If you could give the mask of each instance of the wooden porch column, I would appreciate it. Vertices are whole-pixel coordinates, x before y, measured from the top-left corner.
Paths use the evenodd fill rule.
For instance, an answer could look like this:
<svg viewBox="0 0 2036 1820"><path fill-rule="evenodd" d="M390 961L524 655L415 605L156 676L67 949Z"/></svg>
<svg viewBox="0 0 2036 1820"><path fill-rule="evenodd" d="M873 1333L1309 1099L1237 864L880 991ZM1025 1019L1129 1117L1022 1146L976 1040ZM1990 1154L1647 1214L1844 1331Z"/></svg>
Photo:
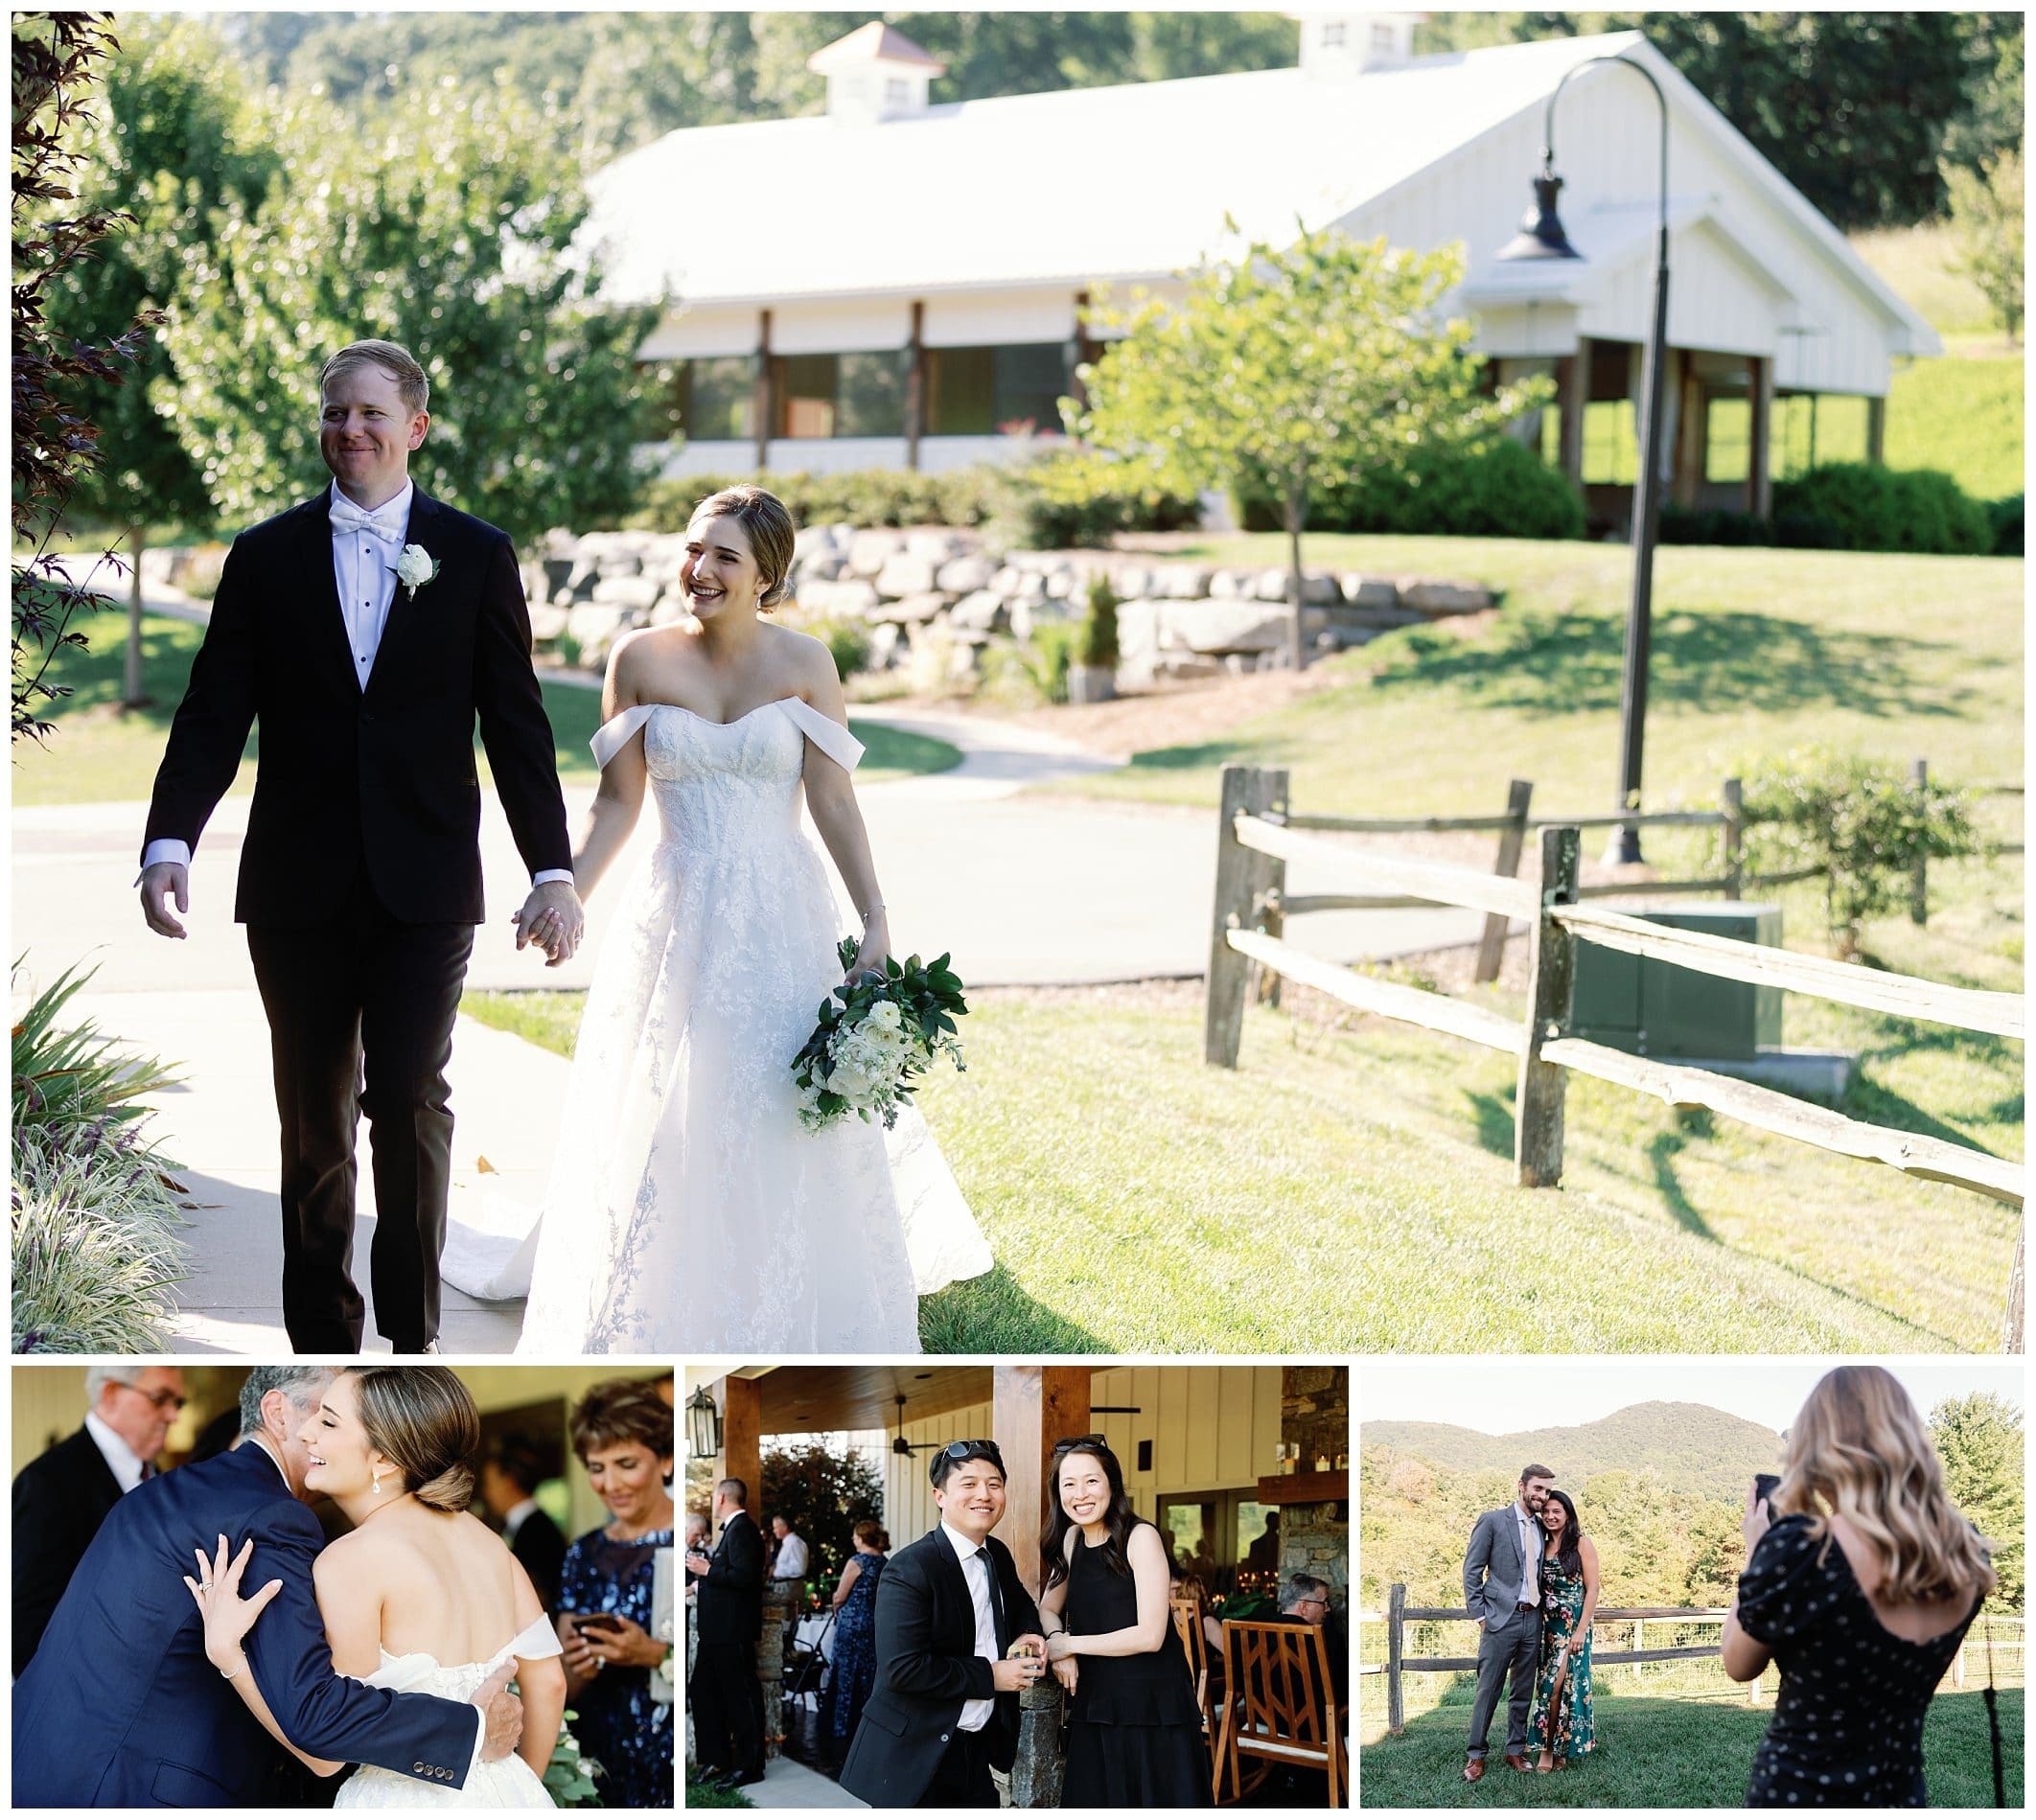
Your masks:
<svg viewBox="0 0 2036 1820"><path fill-rule="evenodd" d="M1870 397L1867 401L1867 460L1874 465L1885 465L1885 439L1886 409L1886 396Z"/></svg>
<svg viewBox="0 0 2036 1820"><path fill-rule="evenodd" d="M1688 350L1670 350L1670 358L1676 361L1675 379L1677 398L1672 449L1669 497L1679 507L1694 508L1705 479L1708 437L1708 392Z"/></svg>
<svg viewBox="0 0 2036 1820"><path fill-rule="evenodd" d="M1091 1370L1089 1366L1027 1366L995 1367L993 1371L992 1431L1007 1468L1006 1515L998 1532L1011 1551L1020 1579L1034 1587L1040 1580L1039 1541L1051 1490L1051 1462L1054 1443L1063 1438L1091 1432Z"/></svg>
<svg viewBox="0 0 2036 1820"><path fill-rule="evenodd" d="M729 1376L722 1378L714 1389L722 1410L723 1440L719 1476L741 1478L747 1489L747 1507L753 1518L761 1508L760 1463L761 1458L761 1380Z"/></svg>
<svg viewBox="0 0 2036 1820"><path fill-rule="evenodd" d="M771 343L772 312L768 308L759 311L757 369L753 394L752 412L754 423L756 470L762 472L768 469L768 446L772 431L773 393L771 379Z"/></svg>
<svg viewBox="0 0 2036 1820"><path fill-rule="evenodd" d="M924 426L925 377L923 337L923 301L914 300L910 308L909 361L905 390L904 426L907 469L915 472L919 466L919 446Z"/></svg>
<svg viewBox="0 0 2036 1820"><path fill-rule="evenodd" d="M1774 400L1773 359L1755 356L1748 357L1749 396L1749 430L1747 508L1753 516L1764 519L1771 516L1771 472L1770 429Z"/></svg>
<svg viewBox="0 0 2036 1820"><path fill-rule="evenodd" d="M1584 424L1590 384L1591 343L1587 337L1580 337L1576 353L1560 358L1558 365L1559 461L1562 472L1577 486L1583 486Z"/></svg>

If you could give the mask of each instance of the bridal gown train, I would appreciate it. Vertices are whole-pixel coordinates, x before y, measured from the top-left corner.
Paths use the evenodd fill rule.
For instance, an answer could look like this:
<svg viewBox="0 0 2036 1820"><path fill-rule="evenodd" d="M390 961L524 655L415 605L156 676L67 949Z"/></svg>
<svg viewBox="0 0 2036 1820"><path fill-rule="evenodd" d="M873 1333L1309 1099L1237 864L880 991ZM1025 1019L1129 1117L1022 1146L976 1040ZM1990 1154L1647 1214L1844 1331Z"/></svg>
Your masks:
<svg viewBox="0 0 2036 1820"><path fill-rule="evenodd" d="M842 726L795 698L722 725L669 703L629 709L595 734L594 752L604 766L639 732L659 819L658 840L630 880L607 936L585 1009L534 1259L520 1352L916 1352L918 1295L990 1269L990 1254L923 1119L908 1109L892 1131L852 1118L818 1134L800 1126L790 1067L841 975L839 910L819 851L800 824L807 742L850 771L864 749Z"/></svg>
<svg viewBox="0 0 2036 1820"><path fill-rule="evenodd" d="M550 1808L555 1805L539 1776L517 1755L490 1762L475 1762L461 1787L439 1786L379 1766L361 1765L339 1788L334 1802L335 1808L410 1808L440 1806L500 1808ZM549 1620L542 1616L486 1662L447 1667L424 1651L394 1655L382 1648L380 1667L363 1680L368 1686L470 1702L486 1680L512 1656L532 1660L563 1653Z"/></svg>

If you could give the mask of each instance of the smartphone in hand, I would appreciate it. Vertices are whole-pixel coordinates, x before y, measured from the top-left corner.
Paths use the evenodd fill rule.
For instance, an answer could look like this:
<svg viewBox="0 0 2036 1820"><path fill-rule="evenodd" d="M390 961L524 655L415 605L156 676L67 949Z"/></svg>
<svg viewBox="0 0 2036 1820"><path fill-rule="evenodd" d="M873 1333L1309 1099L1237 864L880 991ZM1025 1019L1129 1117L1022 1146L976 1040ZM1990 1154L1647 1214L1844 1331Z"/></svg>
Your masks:
<svg viewBox="0 0 2036 1820"><path fill-rule="evenodd" d="M1771 1518L1771 1498L1779 1484L1779 1476L1771 1473L1761 1473L1756 1475L1754 1482L1754 1503L1769 1505Z"/></svg>

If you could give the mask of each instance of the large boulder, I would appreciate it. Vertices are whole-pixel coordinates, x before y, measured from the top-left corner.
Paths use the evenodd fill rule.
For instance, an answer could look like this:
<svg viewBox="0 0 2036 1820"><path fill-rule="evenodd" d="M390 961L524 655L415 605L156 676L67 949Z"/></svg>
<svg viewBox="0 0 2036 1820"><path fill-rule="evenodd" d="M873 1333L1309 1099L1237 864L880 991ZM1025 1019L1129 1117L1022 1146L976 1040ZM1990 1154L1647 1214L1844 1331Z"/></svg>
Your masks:
<svg viewBox="0 0 2036 1820"><path fill-rule="evenodd" d="M964 555L946 562L937 571L936 586L943 591L958 595L967 594L990 587L998 571L995 564L986 558L979 555Z"/></svg>
<svg viewBox="0 0 2036 1820"><path fill-rule="evenodd" d="M581 662L588 667L598 668L604 665L610 648L622 632L630 630L635 622L635 614L629 610L613 604L591 603L576 606L570 610L566 630L580 650Z"/></svg>
<svg viewBox="0 0 2036 1820"><path fill-rule="evenodd" d="M867 615L871 623L911 624L926 623L938 616L949 605L949 596L937 590L927 590L881 603Z"/></svg>
<svg viewBox="0 0 2036 1820"><path fill-rule="evenodd" d="M570 613L567 608L540 600L531 602L527 610L534 642L541 644L552 642L567 630Z"/></svg>
<svg viewBox="0 0 2036 1820"><path fill-rule="evenodd" d="M844 579L836 581L800 582L796 591L796 601L801 611L830 619L860 619L873 613L881 604L878 590L868 580Z"/></svg>
<svg viewBox="0 0 2036 1820"><path fill-rule="evenodd" d="M902 534L892 529L876 528L857 531L851 537L847 553L849 573L862 578L874 578L902 547Z"/></svg>
<svg viewBox="0 0 2036 1820"><path fill-rule="evenodd" d="M982 588L956 602L949 615L949 625L964 634L988 634L1008 629L1011 625L1012 610L1010 603L995 591Z"/></svg>
<svg viewBox="0 0 2036 1820"><path fill-rule="evenodd" d="M915 529L906 532L904 538L904 548L910 555L937 565L968 553L974 542L965 533L951 528L936 527Z"/></svg>
<svg viewBox="0 0 2036 1820"><path fill-rule="evenodd" d="M1475 613L1491 610L1495 602L1491 590L1480 586L1419 579L1401 580L1399 586L1400 603L1431 619Z"/></svg>
<svg viewBox="0 0 2036 1820"><path fill-rule="evenodd" d="M1400 604L1398 584L1390 578L1372 576L1350 571L1340 577L1341 590L1346 601L1353 606L1367 610L1385 610L1397 608Z"/></svg>
<svg viewBox="0 0 2036 1820"><path fill-rule="evenodd" d="M900 551L889 558L875 577L875 587L882 597L896 599L932 590L936 586L937 564L927 558Z"/></svg>
<svg viewBox="0 0 2036 1820"><path fill-rule="evenodd" d="M593 587L590 599L595 606L618 608L631 612L647 613L657 603L664 588L659 581L637 573L611 574L605 572Z"/></svg>

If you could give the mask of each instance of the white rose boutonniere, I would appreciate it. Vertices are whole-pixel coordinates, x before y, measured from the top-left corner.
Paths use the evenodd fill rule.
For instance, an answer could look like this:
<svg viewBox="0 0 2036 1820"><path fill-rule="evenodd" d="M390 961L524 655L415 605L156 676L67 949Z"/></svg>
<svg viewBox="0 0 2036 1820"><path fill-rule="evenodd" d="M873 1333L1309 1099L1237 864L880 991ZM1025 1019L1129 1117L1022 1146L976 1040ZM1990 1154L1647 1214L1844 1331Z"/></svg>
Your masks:
<svg viewBox="0 0 2036 1820"><path fill-rule="evenodd" d="M406 598L414 600L417 589L437 578L441 564L420 544L412 543L404 547L395 565L399 583L405 587Z"/></svg>

